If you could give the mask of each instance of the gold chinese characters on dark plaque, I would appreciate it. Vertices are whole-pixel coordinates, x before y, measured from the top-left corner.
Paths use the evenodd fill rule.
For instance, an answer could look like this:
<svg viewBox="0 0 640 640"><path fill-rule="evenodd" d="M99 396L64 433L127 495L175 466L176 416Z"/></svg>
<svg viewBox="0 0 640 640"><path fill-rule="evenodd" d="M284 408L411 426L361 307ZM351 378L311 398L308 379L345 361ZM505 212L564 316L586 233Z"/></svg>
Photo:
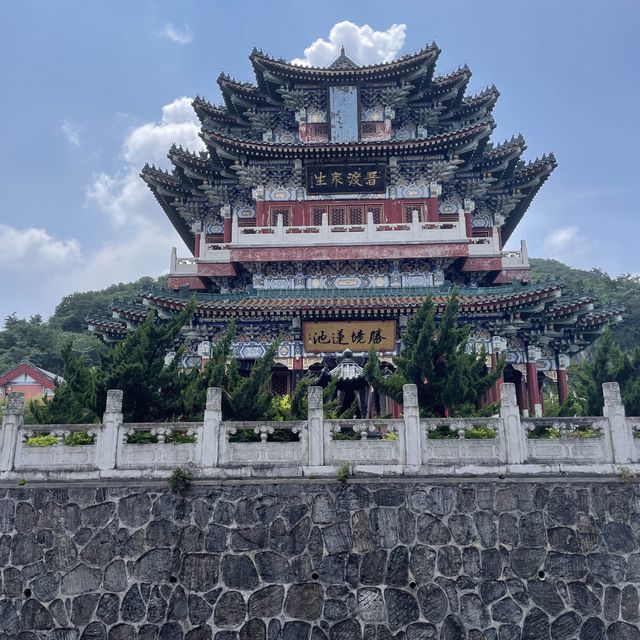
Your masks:
<svg viewBox="0 0 640 640"><path fill-rule="evenodd" d="M380 352L393 352L396 347L396 321L364 321L326 322L303 322L304 348L306 353L316 353L339 352L349 349L354 352L367 352L373 346Z"/></svg>
<svg viewBox="0 0 640 640"><path fill-rule="evenodd" d="M382 164L340 165L320 165L306 166L306 185L308 194L337 194L360 193L384 193L386 189L386 166Z"/></svg>

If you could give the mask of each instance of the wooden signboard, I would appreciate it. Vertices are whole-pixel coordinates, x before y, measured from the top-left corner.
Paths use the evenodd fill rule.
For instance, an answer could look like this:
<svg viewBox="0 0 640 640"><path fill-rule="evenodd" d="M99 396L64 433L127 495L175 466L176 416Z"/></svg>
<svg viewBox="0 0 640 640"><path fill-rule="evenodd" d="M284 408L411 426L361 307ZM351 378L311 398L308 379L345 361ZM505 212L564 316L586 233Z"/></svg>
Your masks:
<svg viewBox="0 0 640 640"><path fill-rule="evenodd" d="M396 321L331 321L303 322L304 348L306 353L317 353L340 352L349 349L354 352L366 352L373 346L380 352L394 352L396 347Z"/></svg>
<svg viewBox="0 0 640 640"><path fill-rule="evenodd" d="M361 193L384 193L386 189L386 165L379 164L344 165L319 164L306 167L306 186L308 194L338 194Z"/></svg>

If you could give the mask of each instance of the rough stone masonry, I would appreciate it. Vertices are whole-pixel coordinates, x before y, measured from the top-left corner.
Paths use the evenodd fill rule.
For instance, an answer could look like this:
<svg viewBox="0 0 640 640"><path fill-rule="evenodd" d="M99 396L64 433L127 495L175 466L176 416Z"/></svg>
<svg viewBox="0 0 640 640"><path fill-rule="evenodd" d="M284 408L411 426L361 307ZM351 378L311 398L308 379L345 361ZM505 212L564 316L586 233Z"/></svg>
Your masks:
<svg viewBox="0 0 640 640"><path fill-rule="evenodd" d="M177 496L161 486L32 488L0 488L0 639L10 640L325 640L483 640L639 640L640 532L640 484L617 481L494 481L411 481L305 482L201 484Z"/></svg>

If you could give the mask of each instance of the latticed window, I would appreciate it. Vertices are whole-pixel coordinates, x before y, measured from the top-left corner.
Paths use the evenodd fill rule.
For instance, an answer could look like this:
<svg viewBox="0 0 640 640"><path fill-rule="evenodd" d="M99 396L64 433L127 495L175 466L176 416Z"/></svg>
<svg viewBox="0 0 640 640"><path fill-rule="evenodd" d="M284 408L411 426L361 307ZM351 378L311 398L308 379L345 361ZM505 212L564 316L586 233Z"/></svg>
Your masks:
<svg viewBox="0 0 640 640"><path fill-rule="evenodd" d="M421 205L409 205L404 208L404 220L408 223L412 222L413 218L413 213L416 212L418 213L418 221L421 222L423 221L423 213Z"/></svg>
<svg viewBox="0 0 640 640"><path fill-rule="evenodd" d="M322 221L323 215L327 210L324 208L312 208L312 222L313 226L322 226Z"/></svg>
<svg viewBox="0 0 640 640"><path fill-rule="evenodd" d="M289 226L290 221L290 208L275 208L271 210L271 222L272 226L277 226L277 220L279 214L282 218L283 226Z"/></svg>
<svg viewBox="0 0 640 640"><path fill-rule="evenodd" d="M345 225L345 207L337 207L331 209L330 220L331 225Z"/></svg>
<svg viewBox="0 0 640 640"><path fill-rule="evenodd" d="M370 211L372 214L374 224L382 224L382 206L370 206L367 210L368 214Z"/></svg>
<svg viewBox="0 0 640 640"><path fill-rule="evenodd" d="M271 390L274 395L287 395L288 389L288 374L285 372L273 372L271 382Z"/></svg>
<svg viewBox="0 0 640 640"><path fill-rule="evenodd" d="M349 224L354 225L359 225L363 223L363 209L360 207L351 207L349 210Z"/></svg>

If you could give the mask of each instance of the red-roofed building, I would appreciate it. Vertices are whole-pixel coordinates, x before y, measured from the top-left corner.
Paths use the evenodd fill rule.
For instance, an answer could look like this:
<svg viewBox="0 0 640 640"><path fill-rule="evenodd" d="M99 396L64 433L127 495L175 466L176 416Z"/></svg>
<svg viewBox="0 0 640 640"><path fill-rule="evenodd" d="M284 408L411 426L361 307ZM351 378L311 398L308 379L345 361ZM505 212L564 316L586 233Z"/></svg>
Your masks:
<svg viewBox="0 0 640 640"><path fill-rule="evenodd" d="M56 384L63 381L62 377L41 368L26 360L24 360L17 365L6 371L0 375L0 398L6 397L9 392L20 392L24 394L26 400L31 400L35 398L52 397L55 391Z"/></svg>

